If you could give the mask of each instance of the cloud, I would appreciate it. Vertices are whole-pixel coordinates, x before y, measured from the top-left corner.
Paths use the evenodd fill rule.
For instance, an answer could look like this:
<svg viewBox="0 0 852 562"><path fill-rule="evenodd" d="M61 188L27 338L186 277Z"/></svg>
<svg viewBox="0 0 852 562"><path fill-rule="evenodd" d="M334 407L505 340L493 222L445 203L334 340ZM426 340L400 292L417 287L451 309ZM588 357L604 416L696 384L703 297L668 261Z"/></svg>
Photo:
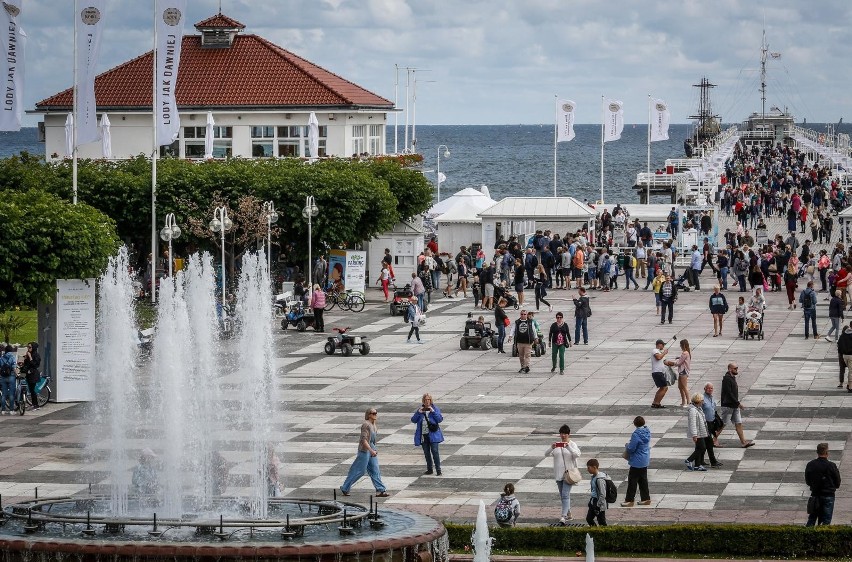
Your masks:
<svg viewBox="0 0 852 562"><path fill-rule="evenodd" d="M297 0L222 0L222 11L246 24L246 33L256 33L389 99L393 99L394 64L419 68L417 118L420 123L551 123L553 95L557 94L577 100L579 122L599 123L601 94L624 100L627 122L645 122L648 94L668 100L675 122L683 122L695 109L696 92L692 85L705 75L719 86L712 92L715 105L727 121L740 121L761 105L755 86L764 18L771 51L782 52L782 59L770 61L769 99L811 122L832 121L852 113L852 101L842 78L852 41L844 26L852 19L852 3L842 0L826 0L814 5L794 0L720 0L710 3L693 0L661 0L652 3L629 0L524 0L323 0L312 2ZM29 35L27 59L27 97L29 109L37 101L72 85L72 8L54 0L25 0L20 20ZM105 70L152 48L152 16L150 2L109 0L101 67ZM217 12L219 0L191 0L187 19L192 24Z"/></svg>

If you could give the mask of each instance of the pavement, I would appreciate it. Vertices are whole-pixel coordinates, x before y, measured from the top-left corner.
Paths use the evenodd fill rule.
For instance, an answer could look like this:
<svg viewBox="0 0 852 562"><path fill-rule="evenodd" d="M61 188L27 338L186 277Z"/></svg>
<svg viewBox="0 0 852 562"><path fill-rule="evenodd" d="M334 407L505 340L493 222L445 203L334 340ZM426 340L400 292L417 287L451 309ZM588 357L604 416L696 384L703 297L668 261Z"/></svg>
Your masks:
<svg viewBox="0 0 852 562"><path fill-rule="evenodd" d="M283 461L282 478L285 496L328 497L342 483L355 454L359 426L368 407L378 408L380 467L390 494L385 503L457 522L473 522L480 500L493 505L506 482L513 482L521 505L523 524L552 523L559 517L559 499L547 450L561 424L568 423L585 459L595 458L619 486L619 502L624 496L628 466L620 456L636 415L644 416L654 437L649 475L652 505L626 509L614 504L606 515L611 523L637 524L679 522L804 523L807 492L802 473L820 441L827 441L844 479L835 507L834 522L848 524L852 517L850 429L852 394L838 388L836 346L823 340L804 340L801 310L788 310L784 293L769 293L763 340L738 339L733 311L728 315L722 337L713 338L707 290L680 294L672 325L660 326L651 291L617 290L607 294L590 291L593 314L589 321L590 343L569 348L565 376L550 372L550 357L533 358L530 374L518 374L518 360L492 351L459 350L459 339L467 312L475 312L472 299L433 299L419 345L405 343L409 325L390 315L378 292L369 291L369 304L362 313L327 312L326 328L342 325L370 338L372 353L347 357L323 354L324 334L275 329L275 446ZM74 494L105 481L104 459L93 459L87 444L94 418L87 404L52 404L24 416L0 417L0 493L5 503L37 493L41 496ZM662 410L650 409L654 389L648 365L655 339L688 338L694 350L689 392L699 392L709 380L719 389L728 362L738 361L746 437L755 441L754 448L742 449L732 429L724 430L717 454L725 466L705 472L686 472L683 462L693 448L686 434L686 410L680 408L676 388L669 391ZM444 413L441 477L426 474L422 450L413 446L412 416L424 392L430 392ZM222 454L239 464L250 435L242 429L228 432ZM572 490L572 512L582 522L589 494L587 479ZM551 290L553 308L573 317L572 291ZM354 486L351 500L367 502L373 489L367 477ZM821 294L817 314L820 331L828 329L827 303ZM554 316L543 308L539 319L545 332ZM713 285L709 270L702 277L702 287ZM227 493L238 493L239 475ZM732 311L738 292L728 291Z"/></svg>

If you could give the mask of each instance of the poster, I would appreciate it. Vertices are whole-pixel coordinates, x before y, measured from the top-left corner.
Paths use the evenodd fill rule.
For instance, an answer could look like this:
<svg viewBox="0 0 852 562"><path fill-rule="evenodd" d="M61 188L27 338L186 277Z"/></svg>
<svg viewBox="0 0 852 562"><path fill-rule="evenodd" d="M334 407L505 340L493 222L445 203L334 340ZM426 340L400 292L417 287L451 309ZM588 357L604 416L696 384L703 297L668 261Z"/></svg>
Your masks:
<svg viewBox="0 0 852 562"><path fill-rule="evenodd" d="M367 255L365 251L353 251L347 250L344 271L345 286L347 290L357 291L362 293L365 291L366 281L365 277L366 273L366 259Z"/></svg>
<svg viewBox="0 0 852 562"><path fill-rule="evenodd" d="M330 284L337 286L342 290L344 288L349 288L344 286L345 281L344 274L346 263L346 251L344 250L334 249L329 251L328 260L328 279Z"/></svg>
<svg viewBox="0 0 852 562"><path fill-rule="evenodd" d="M90 401L95 399L95 384L93 362L95 351L95 280L61 280L57 281L56 310L56 367L55 372L56 402Z"/></svg>

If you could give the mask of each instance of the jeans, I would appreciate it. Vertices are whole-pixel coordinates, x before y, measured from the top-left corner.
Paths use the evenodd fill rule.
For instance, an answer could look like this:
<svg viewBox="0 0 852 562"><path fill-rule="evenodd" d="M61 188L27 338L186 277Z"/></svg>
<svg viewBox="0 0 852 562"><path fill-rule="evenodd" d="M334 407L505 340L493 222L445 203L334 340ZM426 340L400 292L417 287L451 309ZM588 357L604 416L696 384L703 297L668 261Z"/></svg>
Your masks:
<svg viewBox="0 0 852 562"><path fill-rule="evenodd" d="M13 411L16 409L15 382L15 375L0 377L0 392L2 392L2 401L0 401L0 411L6 410Z"/></svg>
<svg viewBox="0 0 852 562"><path fill-rule="evenodd" d="M418 306L419 307L421 311L425 312L424 303L424 294L422 293L418 295L416 295Z"/></svg>
<svg viewBox="0 0 852 562"><path fill-rule="evenodd" d="M354 461L350 468L349 472L345 481L341 487L342 491L348 493L352 487L365 473L369 475L377 492L382 492L387 490L381 480L381 476L378 461L378 457L372 457L369 451L361 451L359 450Z"/></svg>
<svg viewBox="0 0 852 562"><path fill-rule="evenodd" d="M727 280L729 272L729 268L727 267L722 267L724 268L720 268L720 274L722 286L723 289L726 290L728 289L728 285Z"/></svg>
<svg viewBox="0 0 852 562"><path fill-rule="evenodd" d="M700 290L700 283L699 279L700 269L693 269L691 270L692 274L692 279L696 290Z"/></svg>
<svg viewBox="0 0 852 562"><path fill-rule="evenodd" d="M839 336L839 328L841 319L838 317L830 317L832 327L831 328L826 335L826 337L830 337L833 332L835 336L835 343Z"/></svg>
<svg viewBox="0 0 852 562"><path fill-rule="evenodd" d="M820 278L821 286L821 291L824 292L827 290L827 268L818 269Z"/></svg>
<svg viewBox="0 0 852 562"><path fill-rule="evenodd" d="M411 322L411 328L408 334L407 341L410 341L412 335L415 335L417 341L420 341L419 329L419 325L418 327L415 322Z"/></svg>
<svg viewBox="0 0 852 562"><path fill-rule="evenodd" d="M630 467L628 475L628 485L625 497L625 502L634 502L636 490L638 486L641 501L646 501L650 500L647 472L647 467L638 468L636 467Z"/></svg>
<svg viewBox="0 0 852 562"><path fill-rule="evenodd" d="M666 313L667 308L668 310L668 322L671 323L673 316L673 302L664 300L661 300L661 324L665 321Z"/></svg>
<svg viewBox="0 0 852 562"><path fill-rule="evenodd" d="M607 526L606 517L605 518L606 511L597 511L595 503L596 501L594 497L589 500L587 515L586 520L589 526L595 526L595 519L597 519L597 526Z"/></svg>
<svg viewBox="0 0 852 562"><path fill-rule="evenodd" d="M498 351L504 351L503 347L506 336L506 330L504 324L498 322L497 328L498 336L498 342L497 347Z"/></svg>
<svg viewBox="0 0 852 562"><path fill-rule="evenodd" d="M566 517L570 511L571 503L570 492L572 488L572 485L568 484L563 480L558 480L556 481L560 496L562 512L561 515Z"/></svg>
<svg viewBox="0 0 852 562"><path fill-rule="evenodd" d="M823 525L830 525L832 519L835 500L835 496L819 496L819 506L817 510L817 513L809 515L806 526Z"/></svg>
<svg viewBox="0 0 852 562"><path fill-rule="evenodd" d="M440 274L441 274L440 270L436 269L430 272L431 276L431 279L433 288L439 288L440 284Z"/></svg>
<svg viewBox="0 0 852 562"><path fill-rule="evenodd" d="M574 343L578 345L580 338L580 332L582 328L582 331L584 344L588 343L587 317L575 317L575 332Z"/></svg>
<svg viewBox="0 0 852 562"><path fill-rule="evenodd" d="M433 462L435 471L440 475L441 473L441 468L439 450L439 443L435 442L436 443L431 442L429 435L424 435L421 440L421 445L423 449L428 472L433 472Z"/></svg>
<svg viewBox="0 0 852 562"><path fill-rule="evenodd" d="M747 292L746 279L745 275L737 275L737 278L740 289L740 292Z"/></svg>
<svg viewBox="0 0 852 562"><path fill-rule="evenodd" d="M639 285L635 279L633 273L633 268L625 268L625 289L629 289L631 282L632 282L637 290Z"/></svg>
<svg viewBox="0 0 852 562"><path fill-rule="evenodd" d="M809 338L809 322L811 323L814 337L818 335L816 324L816 310L804 310L805 332L805 338Z"/></svg>

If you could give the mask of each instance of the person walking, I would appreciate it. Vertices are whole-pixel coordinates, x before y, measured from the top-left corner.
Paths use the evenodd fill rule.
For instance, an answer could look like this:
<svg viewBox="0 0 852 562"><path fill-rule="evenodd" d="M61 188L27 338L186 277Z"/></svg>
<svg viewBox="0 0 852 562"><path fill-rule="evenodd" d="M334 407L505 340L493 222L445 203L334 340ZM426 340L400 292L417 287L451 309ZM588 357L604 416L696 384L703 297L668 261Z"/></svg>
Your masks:
<svg viewBox="0 0 852 562"><path fill-rule="evenodd" d="M806 288L799 294L799 300L804 316L805 339L809 339L809 327L812 327L814 340L821 338L817 331L816 318L816 313L817 295L813 288L813 280L807 282Z"/></svg>
<svg viewBox="0 0 852 562"><path fill-rule="evenodd" d="M552 311L552 305L544 298L548 295L546 290L550 281L544 264L538 264L536 271L536 275L534 289L534 293L536 310L539 310L540 302L548 306L549 311Z"/></svg>
<svg viewBox="0 0 852 562"><path fill-rule="evenodd" d="M837 388L842 388L844 380L844 373L848 368L850 376L846 385L847 392L852 393L852 322L850 325L843 327L842 332L837 342L838 357L840 369L839 374L839 383Z"/></svg>
<svg viewBox="0 0 852 562"><path fill-rule="evenodd" d="M795 292L797 288L798 278L798 273L795 264L789 262L784 271L783 278L788 301L788 309L793 309L796 307L795 300Z"/></svg>
<svg viewBox="0 0 852 562"><path fill-rule="evenodd" d="M588 346L588 329L587 327L588 319L592 314L589 297L586 295L586 291L583 287L579 287L577 295L573 299L575 310L575 327L574 344L577 345L579 344L581 330L582 330L583 344Z"/></svg>
<svg viewBox="0 0 852 562"><path fill-rule="evenodd" d="M406 320L410 323L411 327L407 337L407 343L411 343L411 336L415 335L418 344L422 343L420 337L419 328L423 318L422 310L419 306L416 297L413 296L409 298L410 303L406 312Z"/></svg>
<svg viewBox="0 0 852 562"><path fill-rule="evenodd" d="M668 310L668 323L671 324L673 317L673 307L674 303L677 299L677 286L672 280L671 276L667 274L664 281L660 286L659 296L660 302L660 324L664 324L666 316L666 310Z"/></svg>
<svg viewBox="0 0 852 562"><path fill-rule="evenodd" d="M633 421L635 427L629 442L625 444L625 455L629 466L627 490L625 496L625 500L620 507L633 507L637 488L639 489L640 499L639 505L650 505L651 501L649 491L647 471L650 463L651 433L642 416L636 416Z"/></svg>
<svg viewBox="0 0 852 562"><path fill-rule="evenodd" d="M418 307L422 311L424 310L425 302L424 302L426 290L422 280L416 272L411 272L411 289L412 293L416 298Z"/></svg>
<svg viewBox="0 0 852 562"><path fill-rule="evenodd" d="M324 332L324 323L323 314L326 303L326 295L321 289L320 285L315 283L313 286L313 290L311 298L311 305L314 315L314 331L319 332Z"/></svg>
<svg viewBox="0 0 852 562"><path fill-rule="evenodd" d="M527 310L523 309L520 312L520 318L516 320L513 334L513 338L517 348L521 367L518 372L521 373L529 373L530 369L530 363L531 349L536 337L536 334L532 323L528 318Z"/></svg>
<svg viewBox="0 0 852 562"><path fill-rule="evenodd" d="M712 468L720 468L723 464L716 459L714 447L718 446L717 435L723 426L721 419L716 410L716 402L713 396L714 387L711 383L707 383L704 388L702 407L707 424L708 436L705 441L706 449L710 462Z"/></svg>
<svg viewBox="0 0 852 562"><path fill-rule="evenodd" d="M692 396L692 401L688 411L688 419L687 436L692 439L694 446L694 451L684 462L688 471L706 471L704 464L704 457L706 449L706 443L705 438L709 435L705 416L702 408L703 396L697 393Z"/></svg>
<svg viewBox="0 0 852 562"><path fill-rule="evenodd" d="M346 478L340 489L344 496L349 496L352 486L366 474L370 476L376 491L376 497L389 497L385 486L382 481L378 459L377 440L377 408L368 408L365 412L364 421L361 425L357 453Z"/></svg>
<svg viewBox="0 0 852 562"><path fill-rule="evenodd" d="M377 278L376 283L381 285L381 289L384 295L384 302L389 302L389 294L390 272L389 266L386 262L382 262L382 268L379 277Z"/></svg>
<svg viewBox="0 0 852 562"><path fill-rule="evenodd" d="M414 413L410 421L415 424L414 445L422 447L426 462L426 470L425 475L430 475L434 473L438 476L442 476L439 448L439 444L445 440L439 424L444 421L439 407L433 403L432 395L426 392L422 397L421 405Z"/></svg>
<svg viewBox="0 0 852 562"><path fill-rule="evenodd" d="M805 481L812 492L808 502L808 518L806 526L823 525L830 525L832 520L835 497L835 493L841 483L841 477L836 464L828 460L829 452L829 444L824 442L817 445L817 453L818 457L807 464L805 470Z"/></svg>
<svg viewBox="0 0 852 562"><path fill-rule="evenodd" d="M652 352L651 363L652 379L657 389L651 407L657 409L666 408L660 403L667 391L668 383L664 372L665 366L664 360L669 351L665 347L665 341L658 339Z"/></svg>
<svg viewBox="0 0 852 562"><path fill-rule="evenodd" d="M560 375L564 374L565 360L564 362L565 349L570 346L571 335L568 326L563 320L563 313L557 312L555 321L550 328L548 338L548 343L551 349L552 359L552 366L551 373L555 372L557 365L557 355L559 362Z"/></svg>
<svg viewBox="0 0 852 562"><path fill-rule="evenodd" d="M495 324L497 328L498 338L497 349L498 353L505 353L504 348L504 344L506 337L506 328L510 323L509 319L505 312L503 307L507 305L506 299L501 297L497 302L494 309L495 317Z"/></svg>
<svg viewBox="0 0 852 562"><path fill-rule="evenodd" d="M702 254L699 252L697 244L692 246L692 251L690 267L691 281L695 291L700 291L700 281L699 279L702 267Z"/></svg>
<svg viewBox="0 0 852 562"><path fill-rule="evenodd" d="M681 339L679 343L681 351L681 355L675 360L670 360L664 361L665 365L675 368L677 375L677 382L678 388L681 398L681 407L688 407L690 399L687 386L689 377L691 370L691 349L688 339Z"/></svg>
<svg viewBox="0 0 852 562"><path fill-rule="evenodd" d="M520 306L524 306L524 292L525 288L524 275L524 269L522 266L520 259L515 259L515 266L513 278L513 283L519 305Z"/></svg>
<svg viewBox="0 0 852 562"><path fill-rule="evenodd" d="M590 497L586 519L588 526L596 526L595 519L598 526L607 526L606 517L607 504L606 499L606 481L609 477L606 473L600 470L598 459L591 459L587 461L587 470L592 476L590 483Z"/></svg>
<svg viewBox="0 0 852 562"><path fill-rule="evenodd" d="M719 285L715 285L709 299L709 307L711 314L713 317L714 329L714 333L713 337L717 337L722 335L722 331L724 315L728 312L729 307L724 294L722 293Z"/></svg>
<svg viewBox="0 0 852 562"><path fill-rule="evenodd" d="M576 443L570 439L571 430L567 424L563 424L559 429L560 440L552 444L545 452L545 457L549 456L553 457L553 466L554 476L561 499L561 517L558 524L565 525L568 521L573 519L571 512L571 502L570 493L573 485L566 482L565 477L565 471L571 469L576 470L575 476L579 474L578 460L582 452Z"/></svg>
<svg viewBox="0 0 852 562"><path fill-rule="evenodd" d="M727 425L733 423L743 449L754 445L753 441L745 439L743 431L742 416L742 412L744 408L739 399L737 378L738 374L738 367L736 363L729 363L727 371L723 377L721 394L722 418L723 425Z"/></svg>
<svg viewBox="0 0 852 562"><path fill-rule="evenodd" d="M0 355L0 415L11 415L17 408L15 388L15 379L16 357L14 349L11 345L7 344Z"/></svg>
<svg viewBox="0 0 852 562"><path fill-rule="evenodd" d="M834 334L834 343L837 343L840 335L840 327L841 323L844 318L844 310L842 300L837 296L836 291L832 291L829 306L829 318L831 323L831 327L825 337L826 341L831 342L831 335Z"/></svg>
<svg viewBox="0 0 852 562"><path fill-rule="evenodd" d="M39 344L36 342L32 342L27 345L27 350L19 370L20 375L25 376L30 394L33 412L40 410L38 403L38 394L36 391L36 386L40 378L40 369L41 358L38 350ZM17 398L19 400L23 398L22 396Z"/></svg>

